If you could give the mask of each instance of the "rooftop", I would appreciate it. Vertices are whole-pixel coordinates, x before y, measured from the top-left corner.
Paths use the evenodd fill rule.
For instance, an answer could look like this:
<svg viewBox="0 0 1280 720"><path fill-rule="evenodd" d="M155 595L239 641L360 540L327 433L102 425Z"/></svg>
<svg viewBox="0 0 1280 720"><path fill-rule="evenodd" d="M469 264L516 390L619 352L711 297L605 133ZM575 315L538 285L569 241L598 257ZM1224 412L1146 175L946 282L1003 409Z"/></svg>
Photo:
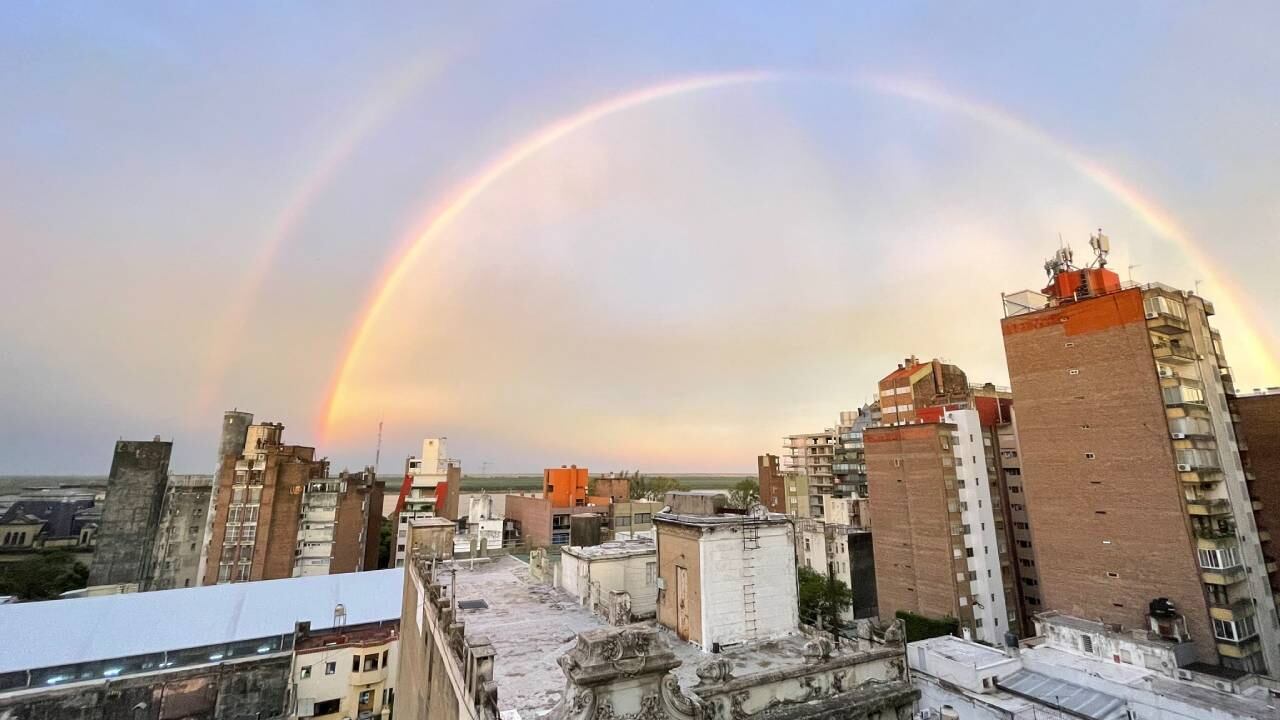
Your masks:
<svg viewBox="0 0 1280 720"><path fill-rule="evenodd" d="M493 679L499 686L498 702L501 710L518 710L523 717L535 717L552 708L562 695L565 679L557 659L575 646L578 633L605 626L604 622L558 589L529 581L527 565L509 556L502 556L469 569L464 561L455 563L457 601L484 599L487 608L459 609L458 620L465 624L467 637L487 636L496 652ZM449 571L443 571L438 579L447 586L451 582Z"/></svg>
<svg viewBox="0 0 1280 720"><path fill-rule="evenodd" d="M459 621L465 623L467 637L487 637L496 652L493 680L499 685L498 704L501 711L517 710L524 718L536 718L549 711L562 696L566 678L557 660L576 645L578 633L607 626L605 622L560 590L530 581L527 565L509 556L502 556L469 569L465 561L455 562ZM775 640L729 647L719 655L733 663L733 674L738 677L804 663L802 649L807 638L799 634ZM674 671L682 685L687 688L697 684L696 669L709 655L663 628L670 647L683 664ZM467 600L484 600L485 607L466 608L460 605ZM451 574L446 570L437 576L448 587Z"/></svg>
<svg viewBox="0 0 1280 720"><path fill-rule="evenodd" d="M998 680L999 687L1014 694L1034 700L1041 704L1063 709L1077 716L1094 720L1109 720L1129 717L1124 700L1116 697L1028 670L1021 670Z"/></svg>
<svg viewBox="0 0 1280 720"><path fill-rule="evenodd" d="M656 553L656 544L652 538L642 536L638 538L607 542L594 546L571 546L563 548L561 553L585 559L595 559L618 558L653 554Z"/></svg>
<svg viewBox="0 0 1280 720"><path fill-rule="evenodd" d="M912 648L924 647L931 652L956 662L978 668L983 668L1010 661L1010 657L997 649L949 635L944 635L910 643Z"/></svg>
<svg viewBox="0 0 1280 720"><path fill-rule="evenodd" d="M297 621L310 621L313 630L333 627L336 605L344 605L348 626L400 618L403 570L388 570L229 584L151 592L0 605L0 627L4 628L5 641L0 645L0 673L73 664L292 634Z"/></svg>
<svg viewBox="0 0 1280 720"><path fill-rule="evenodd" d="M707 527L740 525L745 523L777 525L786 524L790 522L785 514L769 512L759 516L753 516L749 514L723 512L713 515L678 514L665 512L659 512L652 517L655 522L665 522L677 524Z"/></svg>

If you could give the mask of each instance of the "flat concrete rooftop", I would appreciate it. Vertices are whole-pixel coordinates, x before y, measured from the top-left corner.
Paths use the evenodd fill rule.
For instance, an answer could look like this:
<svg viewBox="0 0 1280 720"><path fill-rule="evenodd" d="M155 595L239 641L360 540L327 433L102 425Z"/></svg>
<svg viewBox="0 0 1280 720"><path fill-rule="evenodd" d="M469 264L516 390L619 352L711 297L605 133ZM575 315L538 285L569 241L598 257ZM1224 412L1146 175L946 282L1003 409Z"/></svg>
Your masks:
<svg viewBox="0 0 1280 720"><path fill-rule="evenodd" d="M455 561L458 602L483 600L487 608L459 609L458 615L468 637L487 636L496 652L493 678L499 685L498 704L501 712L516 710L524 720L534 720L549 711L562 696L566 678L556 660L576 646L577 634L608 625L559 589L530 581L527 565L509 556L502 556L468 570L466 560ZM719 655L731 661L735 678L804 663L802 649L807 637L797 634L782 639L732 646ZM662 629L673 651L684 663L674 671L686 689L697 683L696 668L711 656L692 644L678 639L671 631ZM437 576L447 587L451 581L447 569ZM661 628L655 622L641 624Z"/></svg>

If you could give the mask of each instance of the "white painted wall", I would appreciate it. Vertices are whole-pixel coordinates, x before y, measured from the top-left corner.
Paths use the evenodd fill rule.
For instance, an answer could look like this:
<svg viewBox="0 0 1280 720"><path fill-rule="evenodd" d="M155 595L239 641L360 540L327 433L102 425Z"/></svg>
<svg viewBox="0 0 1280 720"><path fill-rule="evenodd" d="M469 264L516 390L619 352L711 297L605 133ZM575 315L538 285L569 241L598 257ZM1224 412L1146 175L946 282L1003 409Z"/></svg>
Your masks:
<svg viewBox="0 0 1280 720"><path fill-rule="evenodd" d="M564 552L561 557L561 573L559 582L563 589L578 600L581 605L591 608L594 600L602 605L607 605L609 593L613 591L625 591L631 595L632 614L636 616L648 616L656 613L657 594L656 579L657 575L656 553L610 558L585 559Z"/></svg>
<svg viewBox="0 0 1280 720"><path fill-rule="evenodd" d="M992 487L979 415L975 409L946 411L944 421L957 425L956 439L952 446L954 456L960 460L956 468L957 479L964 479L964 488L957 488L959 499L966 504L961 521L968 525L970 532L964 535L965 546L973 549L973 557L967 559L968 568L976 578L970 582L970 591L980 604L973 607L974 617L982 619L982 627L977 629L976 638L996 646L1002 645L1004 633L1008 631L1008 614L999 559L999 543L991 500Z"/></svg>
<svg viewBox="0 0 1280 720"><path fill-rule="evenodd" d="M790 524L759 525L759 549L745 550L740 526L717 527L714 532L703 533L699 545L701 583L702 647L709 650L716 642L722 645L779 637L796 631L798 626L796 591L795 553ZM746 586L755 586L755 636L748 633L744 598Z"/></svg>

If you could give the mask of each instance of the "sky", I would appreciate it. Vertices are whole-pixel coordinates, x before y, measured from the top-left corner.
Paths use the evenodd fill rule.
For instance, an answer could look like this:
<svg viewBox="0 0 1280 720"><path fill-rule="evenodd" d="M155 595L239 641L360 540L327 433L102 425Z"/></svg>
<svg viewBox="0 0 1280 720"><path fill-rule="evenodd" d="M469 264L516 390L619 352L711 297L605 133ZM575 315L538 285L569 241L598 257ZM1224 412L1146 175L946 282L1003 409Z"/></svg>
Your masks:
<svg viewBox="0 0 1280 720"><path fill-rule="evenodd" d="M1064 241L1087 257L1089 234L1101 227L1112 240L1111 265L1122 277L1194 288L1213 301L1239 387L1280 386L1280 238L1280 53L1271 31L1280 20L1276 4L1130 3L809 3L800 8L770 3L24 3L0 5L0 407L0 474L106 474L115 439L172 438L174 472L212 472L221 412L235 407L286 425L285 441L317 447L338 469L372 464L382 423L381 471L395 473L425 437L444 436L467 472L523 472L560 464L654 472L747 472L788 433L818 431L872 397L876 381L909 354L957 363L976 381L1008 382L1000 335L1001 293L1042 286L1044 260Z"/></svg>

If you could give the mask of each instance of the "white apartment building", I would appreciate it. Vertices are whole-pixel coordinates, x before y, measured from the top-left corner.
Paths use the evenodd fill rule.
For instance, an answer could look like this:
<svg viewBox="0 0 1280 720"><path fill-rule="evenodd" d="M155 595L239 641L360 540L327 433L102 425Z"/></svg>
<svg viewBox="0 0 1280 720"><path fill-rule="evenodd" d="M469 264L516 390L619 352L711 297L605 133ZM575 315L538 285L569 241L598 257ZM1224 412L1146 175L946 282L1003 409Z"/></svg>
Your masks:
<svg viewBox="0 0 1280 720"><path fill-rule="evenodd" d="M395 567L403 567L406 556L406 546L410 521L417 518L437 517L442 509L437 507L437 488L443 483L461 481L460 465L446 455L446 438L428 438L423 440L421 455L408 459L406 471L409 490L398 518ZM456 495L457 489L450 491Z"/></svg>
<svg viewBox="0 0 1280 720"><path fill-rule="evenodd" d="M976 410L966 406L962 409L946 410L942 421L956 426L951 442L955 463L959 503L975 625L973 638L994 645L1003 645L1004 634L1012 628L1000 558L1009 550L998 529L992 501L993 492L998 495L995 468L988 466L988 441ZM968 598L961 596L961 602L969 602ZM968 637L969 628L963 630Z"/></svg>

